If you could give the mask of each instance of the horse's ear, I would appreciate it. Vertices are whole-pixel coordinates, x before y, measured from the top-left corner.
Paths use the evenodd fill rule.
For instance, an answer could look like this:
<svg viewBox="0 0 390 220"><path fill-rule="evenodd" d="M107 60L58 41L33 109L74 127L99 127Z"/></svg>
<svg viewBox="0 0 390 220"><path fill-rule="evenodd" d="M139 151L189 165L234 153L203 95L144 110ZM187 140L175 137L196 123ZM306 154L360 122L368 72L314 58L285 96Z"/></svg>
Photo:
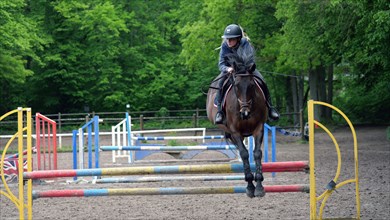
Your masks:
<svg viewBox="0 0 390 220"><path fill-rule="evenodd" d="M256 67L256 65L254 62L252 65L251 63L250 69L249 69L251 73L255 71Z"/></svg>

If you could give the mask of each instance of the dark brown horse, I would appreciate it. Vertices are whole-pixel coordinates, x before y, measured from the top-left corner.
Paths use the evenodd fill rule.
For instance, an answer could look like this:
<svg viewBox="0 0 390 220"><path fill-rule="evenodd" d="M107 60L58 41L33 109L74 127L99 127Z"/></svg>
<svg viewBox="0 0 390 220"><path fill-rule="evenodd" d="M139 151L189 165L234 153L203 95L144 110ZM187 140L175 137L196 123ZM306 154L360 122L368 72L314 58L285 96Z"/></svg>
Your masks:
<svg viewBox="0 0 390 220"><path fill-rule="evenodd" d="M245 181L248 182L246 193L248 197L261 197L265 195L264 188L262 184L263 180L262 167L261 161L262 157L261 145L263 140L263 136L264 124L267 119L267 114L268 110L266 104L265 98L256 78L259 77L256 73L256 65L253 63L248 63L243 59L231 53L227 58L230 65L234 68L234 72L228 76L228 80L232 85L225 98L225 123L217 126L225 132L226 138L232 142L238 149L243 162L245 178ZM215 79L210 87L207 97L207 112L209 120L214 123L214 118L218 108L214 105L214 101L217 91L218 84ZM253 154L256 166L255 175L252 174L249 161L249 154L243 142L244 138L253 135L255 146ZM253 183L253 179L256 183L256 188Z"/></svg>

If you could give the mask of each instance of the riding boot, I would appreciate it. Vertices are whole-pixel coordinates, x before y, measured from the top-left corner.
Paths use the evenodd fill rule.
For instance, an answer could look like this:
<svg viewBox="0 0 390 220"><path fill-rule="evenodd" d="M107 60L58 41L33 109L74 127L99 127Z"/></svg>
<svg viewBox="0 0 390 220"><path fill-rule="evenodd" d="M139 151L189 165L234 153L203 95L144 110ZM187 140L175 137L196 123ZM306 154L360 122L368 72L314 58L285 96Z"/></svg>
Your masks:
<svg viewBox="0 0 390 220"><path fill-rule="evenodd" d="M266 99L268 110L268 114L269 118L270 118L274 121L278 120L280 116L277 110L272 106L272 102L271 98L270 93L266 84L264 80L262 78L261 80L262 82L262 86L264 94Z"/></svg>
<svg viewBox="0 0 390 220"><path fill-rule="evenodd" d="M220 97L222 97L222 95L220 94L216 95L219 97L217 97L218 101L217 99L217 104L218 112L216 113L215 120L215 124L222 124L224 119L224 114L222 108L222 102ZM222 93L221 90L217 93Z"/></svg>
<svg viewBox="0 0 390 220"><path fill-rule="evenodd" d="M272 105L272 103L270 95L268 94L267 98L267 102L268 108L269 109L268 114L271 119L275 121L279 119L280 116L278 112Z"/></svg>
<svg viewBox="0 0 390 220"><path fill-rule="evenodd" d="M217 104L218 112L216 113L215 120L215 124L222 124L224 120L224 114L222 109L223 91L223 84L226 78L225 76L222 76L220 80L219 81L219 89L217 95Z"/></svg>

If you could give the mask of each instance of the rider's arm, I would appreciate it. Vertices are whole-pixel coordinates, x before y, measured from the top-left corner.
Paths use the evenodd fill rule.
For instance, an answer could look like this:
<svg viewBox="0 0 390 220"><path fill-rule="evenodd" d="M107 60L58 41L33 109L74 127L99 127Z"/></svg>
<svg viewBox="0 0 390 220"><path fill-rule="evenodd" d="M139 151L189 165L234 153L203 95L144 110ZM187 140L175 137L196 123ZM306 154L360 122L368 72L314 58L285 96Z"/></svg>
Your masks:
<svg viewBox="0 0 390 220"><path fill-rule="evenodd" d="M219 67L220 72L226 73L228 68L229 68L228 63L227 65L226 61L224 57L226 56L226 54L230 53L230 51L226 43L224 41L221 46L219 57L218 67Z"/></svg>

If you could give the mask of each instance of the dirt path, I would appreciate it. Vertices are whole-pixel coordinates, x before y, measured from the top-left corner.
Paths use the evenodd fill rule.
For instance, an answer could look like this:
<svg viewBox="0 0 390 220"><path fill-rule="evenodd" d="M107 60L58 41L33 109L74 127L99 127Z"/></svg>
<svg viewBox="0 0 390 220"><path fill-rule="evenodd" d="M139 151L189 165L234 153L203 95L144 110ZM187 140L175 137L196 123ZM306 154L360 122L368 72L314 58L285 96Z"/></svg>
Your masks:
<svg viewBox="0 0 390 220"><path fill-rule="evenodd" d="M182 195L160 196L123 196L103 197L42 199L34 200L33 219L309 219L309 193L293 193L273 194L269 193L265 197L250 199L243 194L221 195ZM361 219L390 219L390 143L386 138L386 127L357 127L359 150L359 168L361 208ZM211 186L236 185L246 185L241 181L225 181L159 182L143 184L139 183L123 184L65 184L65 180L59 180L51 184L34 186L34 190L100 188L151 187ZM336 172L337 160L334 145L326 133L318 132L315 139L316 145L316 169L318 194L323 192L328 182L333 179ZM324 211L324 217L347 217L355 215L354 185L349 184L341 188L331 196ZM308 144L302 143L295 137L288 137L277 134L277 161L308 160ZM351 134L347 128L340 128L333 131L341 149L342 159L342 167L339 182L353 177L353 144ZM279 173L273 178L268 172L265 176L265 185L290 184L308 184L310 176L300 173ZM18 219L14 206L3 196L1 196L0 219ZM72 167L71 153L64 153L59 155L60 169L67 169ZM221 157L220 153L208 152L198 156L202 158L212 158ZM111 160L111 153L103 153L101 159L102 163L109 164ZM161 154L154 159L162 159L167 156ZM122 165L126 165L124 160Z"/></svg>

